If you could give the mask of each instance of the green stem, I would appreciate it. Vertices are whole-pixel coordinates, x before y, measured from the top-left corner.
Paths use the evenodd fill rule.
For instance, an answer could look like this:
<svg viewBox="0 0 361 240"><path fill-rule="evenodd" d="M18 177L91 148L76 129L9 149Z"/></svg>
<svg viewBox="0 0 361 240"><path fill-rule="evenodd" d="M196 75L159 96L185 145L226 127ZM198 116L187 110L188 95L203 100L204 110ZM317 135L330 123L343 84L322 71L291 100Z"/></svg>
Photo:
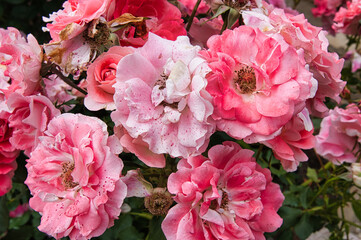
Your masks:
<svg viewBox="0 0 361 240"><path fill-rule="evenodd" d="M186 30L188 33L190 29L193 22L193 20L196 14L198 8L200 4L201 0L198 0L195 5L193 9L188 23L186 29Z"/></svg>
<svg viewBox="0 0 361 240"><path fill-rule="evenodd" d="M51 72L55 74L60 78L66 83L77 90L85 95L87 95L87 91L86 91L78 86L73 82L71 80L64 76L60 70L58 70L57 66L53 65L50 70Z"/></svg>

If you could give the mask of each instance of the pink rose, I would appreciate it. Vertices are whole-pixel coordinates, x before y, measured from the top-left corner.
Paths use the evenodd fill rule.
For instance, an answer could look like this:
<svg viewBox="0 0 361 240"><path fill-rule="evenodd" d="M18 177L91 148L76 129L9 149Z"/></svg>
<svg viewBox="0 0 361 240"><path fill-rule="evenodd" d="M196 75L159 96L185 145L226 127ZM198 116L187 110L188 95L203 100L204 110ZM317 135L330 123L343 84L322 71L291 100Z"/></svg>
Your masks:
<svg viewBox="0 0 361 240"><path fill-rule="evenodd" d="M144 141L153 153L158 154L168 153L173 157L187 157L191 155L198 155L206 150L211 134L215 131L215 127L210 117L213 111L210 95L205 90L207 82L205 77L209 69L204 59L198 57L199 48L190 44L188 38L181 36L175 41L166 40L150 33L148 41L142 48L138 48L135 52L124 57L119 61L117 69L117 82L113 86L115 90L114 99L116 106L116 110L112 112L111 117L116 126L123 126L128 134L139 143ZM157 160L157 167L162 167ZM127 146L127 150L132 150Z"/></svg>
<svg viewBox="0 0 361 240"><path fill-rule="evenodd" d="M40 227L38 229L58 239L68 236L72 239L88 239L99 236L108 228L112 226L114 221L120 214L123 201L127 194L126 186L120 179L123 166L122 160L117 157L109 146L109 140L106 124L99 119L78 114L65 113L51 120L45 133L27 163L28 176L25 182L28 186L33 196L30 200L30 207L42 214Z"/></svg>
<svg viewBox="0 0 361 240"><path fill-rule="evenodd" d="M29 210L29 205L28 203L24 203L26 204L18 205L18 207L14 210L9 212L9 217L14 218L20 217L26 212Z"/></svg>
<svg viewBox="0 0 361 240"><path fill-rule="evenodd" d="M277 8L264 4L267 11L260 13L257 11L249 11L242 14L246 25L259 28L265 33L274 37L275 33L282 36L285 41L290 45L294 47L298 50L304 51L304 57L306 62L309 66L309 70L313 73L313 77L317 83L313 85L316 91L314 96L307 101L307 106L313 115L321 117L325 115L328 109L323 102L328 97L333 99L337 102L341 101L339 95L342 91L346 83L340 79L344 60L339 58L337 54L328 52L328 41L322 28L316 27L309 23L303 14L296 15L288 14L282 9Z"/></svg>
<svg viewBox="0 0 361 240"><path fill-rule="evenodd" d="M315 144L315 140L313 134L313 128L312 123L313 122L309 121L310 125L308 130L305 123L306 119L302 119L298 116L294 116L282 129L280 134L272 139L260 143L264 144L272 149L275 157L281 161L283 168L287 171L296 171L297 168L300 162L304 162L308 160L307 155L301 149L309 149L313 148Z"/></svg>
<svg viewBox="0 0 361 240"><path fill-rule="evenodd" d="M115 19L124 14L129 13L136 17L146 17L145 23L146 33L138 32L138 29L132 26L124 31L121 30L116 32L120 40L120 45L125 46L131 46L138 47L143 46L146 41L148 32L151 32L163 38L175 41L178 36L187 34L181 16L180 10L166 0L115 0L115 10L110 19ZM141 37L137 37L137 35L141 35Z"/></svg>
<svg viewBox="0 0 361 240"><path fill-rule="evenodd" d="M337 107L333 110L330 110L329 115L322 120L320 133L316 137L316 142L315 149L320 155L337 165L341 164L344 162L355 162L357 159L356 153L360 150L361 136L361 110L354 104L349 104L345 110Z"/></svg>
<svg viewBox="0 0 361 240"><path fill-rule="evenodd" d="M24 150L26 155L30 156L31 151L35 148L38 142L38 137L43 135L44 131L45 131L50 120L54 117L60 114L60 110L56 109L49 99L43 96L39 95L35 96L35 95L25 97L13 92L9 97L7 103L11 112L9 119L10 124L8 125L13 129L13 133L10 139L10 143L17 149Z"/></svg>
<svg viewBox="0 0 361 240"><path fill-rule="evenodd" d="M129 47L114 46L104 53L99 56L89 67L87 73L87 78L86 80L88 93L84 100L84 104L89 110L96 111L104 108L108 110L114 110L115 108L113 97L115 90L112 85L116 82L116 68L119 61L125 56L129 54L134 52L134 49Z"/></svg>
<svg viewBox="0 0 361 240"><path fill-rule="evenodd" d="M316 8L313 8L312 11L313 15L317 17L332 16L336 13L337 9L343 2L343 0L314 0L314 4L316 5Z"/></svg>
<svg viewBox="0 0 361 240"><path fill-rule="evenodd" d="M234 142L224 142L223 145L217 145L211 148L208 153L209 160L202 156L192 157L188 159L182 159L178 164L178 171L170 175L168 179L168 189L170 193L175 194L175 200L178 204L171 208L162 224L163 232L168 240L189 239L240 239L244 240L255 239L265 239L262 233L275 231L282 224L282 220L277 213L282 204L284 198L278 185L272 182L270 171L260 167L252 156L254 152L242 148Z"/></svg>
<svg viewBox="0 0 361 240"><path fill-rule="evenodd" d="M311 74L305 67L302 52L296 50L281 40L277 41L258 30L247 26L242 26L232 30L227 30L221 35L215 35L209 39L208 44L209 50L202 52L212 70L207 76L208 83L207 90L212 96L215 110L212 116L217 122L217 128L238 139L246 138L250 142L256 142L263 139L270 138L296 114L304 108L306 99L310 97L313 86L311 79Z"/></svg>
<svg viewBox="0 0 361 240"><path fill-rule="evenodd" d="M106 13L112 0L68 0L63 3L63 9L60 10L51 14L50 14L49 18L43 17L45 22L52 22L47 24L45 30L49 31L52 38L55 42L61 40L60 34L67 26L71 24L75 24L77 29L81 32L86 28L86 24L91 22L91 21L99 18Z"/></svg>
<svg viewBox="0 0 361 240"><path fill-rule="evenodd" d="M42 50L34 36L30 34L25 39L17 29L13 28L9 28L7 29L0 29L0 88L7 96L13 92L17 92L24 95L31 95L38 91L40 87L40 71L42 60Z"/></svg>
<svg viewBox="0 0 361 240"><path fill-rule="evenodd" d="M19 154L19 150L14 147L9 141L9 139L13 134L13 128L9 126L9 119L10 113L4 110L0 111L0 197L6 193L10 190L12 186L12 182L11 180L17 167L16 159Z"/></svg>
<svg viewBox="0 0 361 240"><path fill-rule="evenodd" d="M357 35L360 34L360 24L359 22L361 18L361 0L354 0L350 1L347 1L347 8L341 7L337 13L336 13L334 18L333 21L335 22L332 27L336 32L341 32L347 34L353 35Z"/></svg>

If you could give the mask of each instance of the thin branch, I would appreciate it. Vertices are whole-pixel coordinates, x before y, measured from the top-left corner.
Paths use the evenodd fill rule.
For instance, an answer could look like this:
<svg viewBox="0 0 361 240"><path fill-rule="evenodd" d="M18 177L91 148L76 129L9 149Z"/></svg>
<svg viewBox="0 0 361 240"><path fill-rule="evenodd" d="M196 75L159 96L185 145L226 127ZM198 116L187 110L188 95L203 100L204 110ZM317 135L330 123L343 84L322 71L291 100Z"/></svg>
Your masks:
<svg viewBox="0 0 361 240"><path fill-rule="evenodd" d="M200 4L201 0L198 0L193 9L188 23L186 29L186 30L188 33L190 29L193 22L193 20L196 14L198 8Z"/></svg>
<svg viewBox="0 0 361 240"><path fill-rule="evenodd" d="M77 90L85 95L87 95L87 91L86 91L78 86L72 81L63 75L61 71L56 67L58 66L53 65L50 70L51 72L55 74L60 78L66 83Z"/></svg>

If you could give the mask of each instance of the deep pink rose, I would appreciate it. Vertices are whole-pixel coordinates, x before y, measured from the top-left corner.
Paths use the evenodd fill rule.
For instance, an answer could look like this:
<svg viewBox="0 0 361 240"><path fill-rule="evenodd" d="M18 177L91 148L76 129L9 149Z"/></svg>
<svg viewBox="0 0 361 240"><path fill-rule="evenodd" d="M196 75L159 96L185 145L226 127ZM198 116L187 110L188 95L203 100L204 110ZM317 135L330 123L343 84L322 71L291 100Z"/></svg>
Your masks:
<svg viewBox="0 0 361 240"><path fill-rule="evenodd" d="M28 176L25 182L28 186L33 196L30 200L30 207L42 214L40 227L38 229L58 239L68 236L72 239L88 239L99 236L108 228L112 226L114 219L118 218L121 211L121 206L127 193L126 185L120 179L123 166L122 160L117 157L109 146L109 140L106 124L99 119L78 114L65 113L51 120L45 135L41 137L38 145L31 155L26 166L28 170Z"/></svg>
<svg viewBox="0 0 361 240"><path fill-rule="evenodd" d="M114 99L116 106L116 110L112 112L111 117L116 126L123 126L129 136L135 139L138 143L145 142L153 153L158 154L168 153L173 157L187 157L191 155L199 155L205 151L211 135L215 130L215 126L210 116L213 111L211 97L205 90L207 82L205 76L210 70L205 61L198 56L199 47L190 45L188 38L181 36L175 41L166 40L150 33L148 41L142 48L138 48L135 52L124 57L120 60L117 69L117 82L113 86L115 90ZM150 166L164 167L157 161ZM127 145L126 149L132 150Z"/></svg>
<svg viewBox="0 0 361 240"><path fill-rule="evenodd" d="M304 57L306 62L309 66L309 70L313 73L313 78L318 81L315 87L318 87L315 95L306 102L311 114L321 117L327 113L328 109L324 103L326 97L332 98L337 102L341 101L339 95L342 91L346 83L340 79L344 60L339 58L337 54L328 52L327 48L329 43L322 28L316 27L309 23L303 14L295 15L285 13L284 9L275 8L272 6L264 4L267 11L260 12L258 11L250 11L243 13L243 18L246 25L259 28L268 35L274 36L275 32L281 35L286 42L297 49L304 51Z"/></svg>
<svg viewBox="0 0 361 240"><path fill-rule="evenodd" d="M282 225L282 220L277 213L282 204L284 198L278 185L272 182L270 171L260 167L252 156L254 152L242 148L234 142L224 142L223 145L217 145L211 148L208 153L209 160L202 156L192 157L187 160L183 158L178 164L178 171L170 175L168 179L168 188L169 192L176 195L174 199L178 204L171 208L162 224L162 230L168 240L193 239L201 240L222 239L237 239L246 240L253 239L260 240L265 239L263 232L272 232Z"/></svg>
<svg viewBox="0 0 361 240"><path fill-rule="evenodd" d="M13 133L10 138L10 142L16 149L24 150L26 155L29 156L34 147L35 148L38 142L38 137L43 135L44 131L45 131L50 120L54 117L60 114L60 111L57 109L55 107L49 99L44 96L38 95L27 96L25 97L16 93L14 93L9 96L7 103L11 112L9 119L9 127L13 128Z"/></svg>
<svg viewBox="0 0 361 240"><path fill-rule="evenodd" d="M11 180L14 174L14 172L17 166L16 159L19 154L19 150L14 147L9 141L10 138L13 134L13 128L9 126L9 119L10 113L4 110L0 111L0 197L6 193L10 190L12 186L12 182Z"/></svg>
<svg viewBox="0 0 361 240"><path fill-rule="evenodd" d="M315 144L315 140L313 134L313 129L312 122L309 120L309 126L306 127L307 123L305 123L308 119L301 119L299 115L292 118L282 129L280 135L279 135L272 139L262 142L264 144L272 149L275 157L281 161L283 168L287 171L296 171L298 166L300 162L304 162L308 160L308 156L301 149L309 149L313 148ZM308 113L307 115L305 118L308 118Z"/></svg>
<svg viewBox="0 0 361 240"><path fill-rule="evenodd" d="M316 137L316 142L315 149L320 155L337 165L341 164L344 162L355 162L357 159L356 153L360 150L361 136L361 110L354 104L349 104L345 110L337 107L329 112L329 115L322 120L320 133Z"/></svg>
<svg viewBox="0 0 361 240"><path fill-rule="evenodd" d="M146 28L147 32L151 32L163 38L171 40L176 40L177 37L181 35L186 35L186 31L184 27L183 21L181 18L181 13L178 8L173 5L166 0L115 0L116 4L114 13L110 19L115 19L124 14L129 13L136 17L147 17L146 24ZM138 34L136 27L131 27L125 31L118 31L116 32L120 39L120 45L125 46L132 46L136 47L143 46L147 38L147 34L142 37L133 37Z"/></svg>
<svg viewBox="0 0 361 240"><path fill-rule="evenodd" d="M108 110L114 110L115 108L113 97L115 90L112 85L115 83L116 74L116 70L118 62L125 56L129 54L134 52L134 49L129 47L113 46L106 52L100 55L89 67L87 73L87 89L88 93L84 100L84 104L89 110L96 111L104 108Z"/></svg>
<svg viewBox="0 0 361 240"><path fill-rule="evenodd" d="M213 117L217 122L217 128L238 139L246 138L250 142L256 142L263 139L269 138L274 134L291 119L293 115L298 113L304 108L306 99L308 99L312 93L313 84L311 80L311 74L305 67L302 52L297 51L282 40L278 41L256 29L246 26L242 26L232 30L227 30L221 35L215 35L209 39L208 44L209 50L202 52L212 70L207 76L208 84L206 89L212 95L215 109Z"/></svg>
<svg viewBox="0 0 361 240"><path fill-rule="evenodd" d="M25 38L16 28L9 28L7 29L0 29L0 88L7 96L13 92L17 92L24 95L31 95L40 89L40 71L42 59L42 50L34 36L30 34Z"/></svg>
<svg viewBox="0 0 361 240"><path fill-rule="evenodd" d="M65 29L68 25L73 24L75 25L79 33L83 31L86 27L86 24L91 22L91 21L99 18L103 15L107 13L109 7L112 0L68 0L63 3L63 9L60 10L51 14L50 14L49 18L43 17L45 22L52 22L47 24L45 30L49 31L53 41L61 41L60 35L61 31Z"/></svg>
<svg viewBox="0 0 361 240"><path fill-rule="evenodd" d="M181 5L181 8L186 14L191 15L192 12L194 8L197 1L198 0L180 0L178 1ZM205 14L208 12L209 8L205 2L206 1L201 1L197 9L197 14Z"/></svg>
<svg viewBox="0 0 361 240"><path fill-rule="evenodd" d="M314 5L316 5L316 8L313 8L312 11L313 15L317 17L332 16L336 13L337 9L343 2L343 0L314 0Z"/></svg>
<svg viewBox="0 0 361 240"><path fill-rule="evenodd" d="M347 8L341 7L337 13L335 14L334 21L335 22L332 27L335 31L340 32L347 34L356 35L361 33L360 29L361 11L361 0L353 0L351 1L347 1Z"/></svg>
<svg viewBox="0 0 361 240"><path fill-rule="evenodd" d="M17 208L12 211L9 212L9 217L14 218L20 217L26 212L29 210L29 204L27 203L21 205L20 206L19 204Z"/></svg>

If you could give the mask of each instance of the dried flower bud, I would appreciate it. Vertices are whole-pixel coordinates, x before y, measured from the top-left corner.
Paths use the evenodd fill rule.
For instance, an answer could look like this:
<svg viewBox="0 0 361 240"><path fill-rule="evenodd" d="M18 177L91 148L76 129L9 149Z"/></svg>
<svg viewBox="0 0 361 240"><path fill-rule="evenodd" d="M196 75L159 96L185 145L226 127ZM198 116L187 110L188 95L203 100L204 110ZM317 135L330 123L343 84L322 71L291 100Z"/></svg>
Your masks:
<svg viewBox="0 0 361 240"><path fill-rule="evenodd" d="M144 202L145 206L148 210L148 211L154 215L166 215L169 209L173 202L173 200L170 193L165 189L167 188L155 188L153 191L152 195L145 197Z"/></svg>

